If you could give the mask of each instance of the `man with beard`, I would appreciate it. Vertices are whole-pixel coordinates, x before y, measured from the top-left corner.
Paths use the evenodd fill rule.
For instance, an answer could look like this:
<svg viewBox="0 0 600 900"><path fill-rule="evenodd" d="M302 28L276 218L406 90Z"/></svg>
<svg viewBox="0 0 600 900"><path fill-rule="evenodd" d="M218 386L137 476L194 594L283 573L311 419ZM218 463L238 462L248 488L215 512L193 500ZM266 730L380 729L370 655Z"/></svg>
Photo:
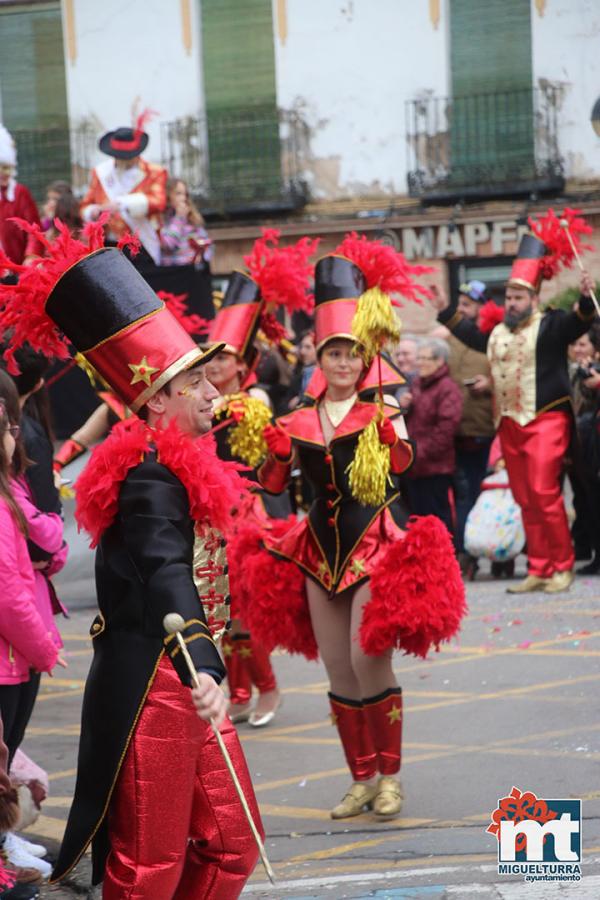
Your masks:
<svg viewBox="0 0 600 900"><path fill-rule="evenodd" d="M513 496L521 507L527 542L528 574L524 580L508 589L511 594L542 590L551 593L567 590L573 581L574 553L560 485L560 475L572 432L572 413L567 361L567 345L589 329L595 311L589 294L590 280L586 276L581 279L582 296L572 312L561 310L541 311L539 293L542 279L556 273L558 264L552 248L532 234L523 236L506 288L504 321L487 334L481 332L475 322L466 318L441 295L434 296L433 302L439 313L438 318L461 341L476 350L487 353L492 375L495 418Z"/></svg>

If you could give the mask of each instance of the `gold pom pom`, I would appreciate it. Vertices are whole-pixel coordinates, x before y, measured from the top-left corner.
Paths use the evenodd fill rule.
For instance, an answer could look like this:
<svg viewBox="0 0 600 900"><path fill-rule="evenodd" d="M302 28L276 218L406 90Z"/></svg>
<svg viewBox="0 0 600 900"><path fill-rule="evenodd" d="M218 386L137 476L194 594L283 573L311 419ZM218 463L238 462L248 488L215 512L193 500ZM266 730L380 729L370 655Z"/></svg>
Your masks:
<svg viewBox="0 0 600 900"><path fill-rule="evenodd" d="M377 416L375 416L362 432L359 438L353 460L348 467L349 483L352 495L362 506L378 506L385 502L386 492L386 484L389 480L390 462L390 448L380 442L377 426Z"/></svg>
<svg viewBox="0 0 600 900"><path fill-rule="evenodd" d="M263 462L269 450L263 436L263 429L271 420L271 412L264 402L254 397L242 394L235 394L229 398L227 406L227 415L243 412L243 416L239 422L231 428L228 438L228 443L233 455L250 467L255 468Z"/></svg>
<svg viewBox="0 0 600 900"><path fill-rule="evenodd" d="M352 332L362 347L366 363L370 363L388 341L398 342L400 336L401 328L400 320L395 313L389 296L376 286L365 291L358 300L357 307L352 323Z"/></svg>
<svg viewBox="0 0 600 900"><path fill-rule="evenodd" d="M87 376L91 384L94 389L102 388L104 390L111 390L110 386L102 377L82 353L77 353L74 358L77 365Z"/></svg>

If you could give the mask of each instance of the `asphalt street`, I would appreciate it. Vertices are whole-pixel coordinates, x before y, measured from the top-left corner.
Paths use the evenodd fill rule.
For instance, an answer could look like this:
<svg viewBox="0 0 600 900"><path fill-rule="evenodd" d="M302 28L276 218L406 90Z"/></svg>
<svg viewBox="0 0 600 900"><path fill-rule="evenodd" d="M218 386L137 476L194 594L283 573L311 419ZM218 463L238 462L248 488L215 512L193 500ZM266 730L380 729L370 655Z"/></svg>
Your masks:
<svg viewBox="0 0 600 900"><path fill-rule="evenodd" d="M484 574L467 587L470 612L459 640L426 661L397 656L396 668L405 698L403 781L406 798L401 819L381 823L368 814L344 821L331 821L328 810L341 798L349 781L338 740L329 720L325 676L322 665L279 654L274 661L285 699L274 723L262 731L239 725L267 832L266 847L277 876L277 887L271 887L259 865L244 893L244 897L305 900L316 898L389 898L461 898L600 898L600 669L600 578L579 579L567 594L512 597L505 592L506 582L493 582ZM71 524L71 505L66 504L71 560L60 579L60 595L71 607L71 617L62 624L70 668L55 679L46 677L23 749L49 772L52 792L30 834L46 841L55 853L63 831L74 784L81 698L91 652L88 631L93 614L92 555ZM497 874L497 838L485 831L499 800L515 786L543 798L577 798L583 801L582 837L584 853L581 882L528 884L519 876ZM43 896L61 900L88 895L89 861L85 858L66 885L44 888Z"/></svg>

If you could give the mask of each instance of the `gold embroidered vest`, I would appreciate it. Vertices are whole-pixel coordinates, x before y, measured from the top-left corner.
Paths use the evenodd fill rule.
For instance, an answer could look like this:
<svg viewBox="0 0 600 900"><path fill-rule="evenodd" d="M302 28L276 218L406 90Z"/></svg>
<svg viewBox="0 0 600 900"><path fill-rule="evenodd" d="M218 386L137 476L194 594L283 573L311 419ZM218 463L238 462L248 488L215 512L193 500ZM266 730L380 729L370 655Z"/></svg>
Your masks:
<svg viewBox="0 0 600 900"><path fill-rule="evenodd" d="M198 595L203 606L208 626L215 642L220 638L230 625L230 604L229 581L225 541L219 531L211 527L206 523L196 523L193 556L193 576Z"/></svg>
<svg viewBox="0 0 600 900"><path fill-rule="evenodd" d="M537 395L536 386L536 348L542 314L537 310L527 324L513 332L503 324L496 326L490 336L487 350L494 387L494 410L496 427L503 416L511 418L521 426L525 426L535 418L537 413L536 404Z"/></svg>

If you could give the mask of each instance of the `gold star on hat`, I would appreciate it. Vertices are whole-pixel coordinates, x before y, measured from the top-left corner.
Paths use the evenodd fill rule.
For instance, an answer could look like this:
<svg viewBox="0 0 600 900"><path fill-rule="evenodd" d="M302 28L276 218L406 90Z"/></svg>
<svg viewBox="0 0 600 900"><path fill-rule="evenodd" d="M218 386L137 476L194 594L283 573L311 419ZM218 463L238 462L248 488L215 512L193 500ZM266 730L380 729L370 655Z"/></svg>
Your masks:
<svg viewBox="0 0 600 900"><path fill-rule="evenodd" d="M158 368L150 366L147 360L147 356L145 354L139 364L128 363L128 366L134 374L130 382L131 386L141 381L143 381L149 388L151 385L151 376L159 371Z"/></svg>
<svg viewBox="0 0 600 900"><path fill-rule="evenodd" d="M390 710L386 714L389 718L389 723L390 725L395 723L401 721L401 709L394 704Z"/></svg>

